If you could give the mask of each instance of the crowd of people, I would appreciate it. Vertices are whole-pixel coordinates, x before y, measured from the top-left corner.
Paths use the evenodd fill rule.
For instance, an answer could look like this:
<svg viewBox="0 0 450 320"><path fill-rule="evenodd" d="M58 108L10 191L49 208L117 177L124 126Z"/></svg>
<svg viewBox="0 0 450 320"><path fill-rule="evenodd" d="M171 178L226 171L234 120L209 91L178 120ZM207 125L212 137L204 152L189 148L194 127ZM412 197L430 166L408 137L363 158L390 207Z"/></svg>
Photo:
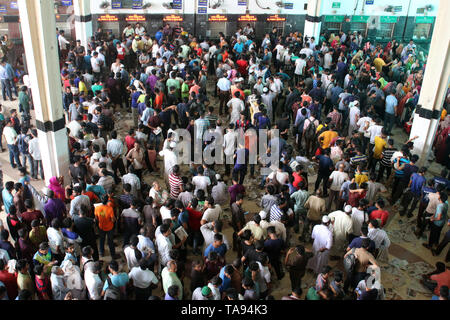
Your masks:
<svg viewBox="0 0 450 320"><path fill-rule="evenodd" d="M380 266L388 261L390 241L384 228L396 214L417 220L416 236L429 236L424 246L434 255L440 255L450 240L448 231L441 240L442 231L447 224L449 173L445 167L437 178L427 177L427 167L416 166L420 159L413 152L413 139L403 142L394 127L408 127L419 98L426 59L411 40L407 45L393 40L384 45L369 42L358 33L321 34L319 39L304 37L298 32L282 36L276 28L262 39L256 39L250 25L228 37L221 33L218 41L200 38L166 25L155 34L148 34L143 25L128 25L119 36L98 29L85 49L79 41L72 43L58 30L63 102L67 123L70 180L52 176L45 191L37 190L32 182L44 177L37 130L29 118L33 98L26 85L19 91L20 109L0 118L12 165L19 170L20 180L1 183L6 225L0 224L0 299L78 300L257 300L274 299L273 290L288 273L291 287L281 288L286 294L281 300L375 300L384 298ZM433 299L449 299L450 272L441 261L434 272L423 276L422 284L433 292ZM222 153L226 165L186 160L175 152L181 144ZM437 150L442 166L448 167L448 117L444 108ZM257 143L262 131L239 140L250 129L266 130L267 138L262 145ZM11 100L10 88L3 80L9 69L0 67L4 101L6 89ZM303 277L313 275L316 283L305 289ZM250 190L260 188L263 197L250 200ZM192 138L186 142L176 129L186 129ZM262 157L276 155L276 163L262 162ZM250 154L258 154L257 161L250 161ZM340 262L332 269L329 261ZM205 141L208 133L216 138Z"/></svg>

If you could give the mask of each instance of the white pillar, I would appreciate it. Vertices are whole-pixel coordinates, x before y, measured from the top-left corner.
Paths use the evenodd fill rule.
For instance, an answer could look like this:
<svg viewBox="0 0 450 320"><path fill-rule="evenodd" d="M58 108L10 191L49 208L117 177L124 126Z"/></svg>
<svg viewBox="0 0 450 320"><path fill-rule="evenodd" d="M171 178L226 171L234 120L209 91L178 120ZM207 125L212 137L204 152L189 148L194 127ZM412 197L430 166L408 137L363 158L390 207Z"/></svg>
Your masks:
<svg viewBox="0 0 450 320"><path fill-rule="evenodd" d="M81 45L85 47L87 51L89 38L93 35L93 28L91 10L91 4L89 0L74 0L73 3L74 9L75 27L76 39L81 41Z"/></svg>
<svg viewBox="0 0 450 320"><path fill-rule="evenodd" d="M321 22L321 18L322 0L308 0L307 9L307 14L305 22L304 31L304 36L315 37L316 42L317 44L320 36Z"/></svg>
<svg viewBox="0 0 450 320"><path fill-rule="evenodd" d="M429 156L437 129L445 97L450 81L450 34L448 31L448 22L447 20L450 15L450 1L446 0L441 0L436 20L425 73L417 109L414 118L410 136L413 137L418 136L419 138L414 141L414 153L420 157L420 163L424 165Z"/></svg>
<svg viewBox="0 0 450 320"><path fill-rule="evenodd" d="M53 1L43 0L18 0L23 38L27 64L30 79L36 118L36 123L46 182L53 176L65 176L65 183L69 183L69 175L68 168L69 164L68 141L66 132L62 96L62 90L56 34L56 26Z"/></svg>

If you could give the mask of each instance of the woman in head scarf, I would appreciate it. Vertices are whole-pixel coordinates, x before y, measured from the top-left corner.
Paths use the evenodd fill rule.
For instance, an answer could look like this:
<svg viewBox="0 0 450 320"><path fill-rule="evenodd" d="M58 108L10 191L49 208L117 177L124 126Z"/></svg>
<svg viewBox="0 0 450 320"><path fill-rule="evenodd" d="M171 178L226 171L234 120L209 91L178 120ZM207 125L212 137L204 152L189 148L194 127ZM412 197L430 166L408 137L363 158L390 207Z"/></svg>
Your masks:
<svg viewBox="0 0 450 320"><path fill-rule="evenodd" d="M55 198L58 198L62 200L63 201L65 201L65 191L63 187L62 186L62 177L58 179L58 178L54 176L55 177L50 178L49 182L50 182L49 186L47 187L50 189L54 192L55 196Z"/></svg>

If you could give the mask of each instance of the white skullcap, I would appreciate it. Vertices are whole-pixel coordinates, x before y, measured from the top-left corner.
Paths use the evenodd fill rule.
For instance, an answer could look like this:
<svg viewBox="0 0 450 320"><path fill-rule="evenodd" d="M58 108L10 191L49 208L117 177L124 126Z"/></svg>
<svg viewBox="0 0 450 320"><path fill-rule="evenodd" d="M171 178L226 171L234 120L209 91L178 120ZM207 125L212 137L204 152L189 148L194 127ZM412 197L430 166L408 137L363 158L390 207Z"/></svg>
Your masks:
<svg viewBox="0 0 450 320"><path fill-rule="evenodd" d="M264 211L260 211L259 215L261 218L262 219L266 219L267 217L267 213L263 210Z"/></svg>
<svg viewBox="0 0 450 320"><path fill-rule="evenodd" d="M344 209L345 212L348 213L352 211L352 206L350 205L346 205Z"/></svg>
<svg viewBox="0 0 450 320"><path fill-rule="evenodd" d="M169 146L171 147L169 148L176 148L176 143L172 141Z"/></svg>
<svg viewBox="0 0 450 320"><path fill-rule="evenodd" d="M322 218L322 222L325 223L331 222L330 221L330 217L329 219L328 215L324 215Z"/></svg>

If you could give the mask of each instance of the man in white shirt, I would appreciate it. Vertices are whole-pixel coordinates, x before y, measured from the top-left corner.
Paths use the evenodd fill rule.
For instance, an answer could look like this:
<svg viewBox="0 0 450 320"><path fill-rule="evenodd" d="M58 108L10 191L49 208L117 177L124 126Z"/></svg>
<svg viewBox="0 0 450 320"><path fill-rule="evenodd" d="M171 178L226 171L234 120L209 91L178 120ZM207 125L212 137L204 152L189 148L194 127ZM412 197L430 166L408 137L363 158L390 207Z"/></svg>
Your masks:
<svg viewBox="0 0 450 320"><path fill-rule="evenodd" d="M245 106L244 102L240 99L240 92L236 91L234 96L229 102L228 100L227 106L230 110L231 115L230 118L230 124L234 124L238 121L240 117L240 113L244 111Z"/></svg>
<svg viewBox="0 0 450 320"><path fill-rule="evenodd" d="M308 269L312 269L316 274L322 272L323 267L328 265L329 259L329 252L333 244L333 235L329 228L330 219L326 214L322 219L322 224L314 226L312 233L311 238L314 239L313 246L313 250L314 256L308 260L307 267Z"/></svg>
<svg viewBox="0 0 450 320"><path fill-rule="evenodd" d="M102 298L101 294L103 286L103 282L99 275L101 271L101 266L99 262L92 263L86 264L86 267L84 271L84 279L86 287L88 291L90 300L101 300Z"/></svg>
<svg viewBox="0 0 450 320"><path fill-rule="evenodd" d="M357 128L357 123L359 119L360 111L359 106L359 102L357 99L349 104L350 109L349 110L349 121L348 136L351 136L353 131Z"/></svg>
<svg viewBox="0 0 450 320"><path fill-rule="evenodd" d="M171 172L171 170L178 162L177 157L174 151L176 144L175 142L171 142L168 148L164 149L159 152L159 155L164 158L164 178L167 183L168 181L168 177Z"/></svg>
<svg viewBox="0 0 450 320"><path fill-rule="evenodd" d="M211 244L214 242L214 236L217 232L217 234L221 234L223 237L223 242L226 246L228 251L230 249L230 245L225 234L223 233L222 232L223 225L222 221L218 220L217 220L203 224L200 228L200 230L204 239L204 247L205 249Z"/></svg>
<svg viewBox="0 0 450 320"><path fill-rule="evenodd" d="M198 175L192 178L192 183L195 187L195 189L194 193L197 194L197 191L201 189L202 190L206 193L204 194L207 195L208 194L207 187L211 185L211 181L209 177L208 176L204 176L203 173L204 172L203 167L199 167L197 170Z"/></svg>
<svg viewBox="0 0 450 320"><path fill-rule="evenodd" d="M147 300L151 295L152 291L152 287L158 285L158 280L154 273L149 269L148 260L141 259L138 266L131 269L128 275L133 282L133 286L135 290L135 294L136 300Z"/></svg>
<svg viewBox="0 0 450 320"><path fill-rule="evenodd" d="M345 166L342 162L339 166L337 171L333 171L329 178L329 181L331 181L330 194L329 201L328 199L327 211L330 211L333 201L335 201L336 208L338 207L339 195L342 186L345 181L349 180L349 176L345 171L344 173L345 167Z"/></svg>
<svg viewBox="0 0 450 320"><path fill-rule="evenodd" d="M65 32L64 30L61 30L59 31L58 42L61 52L61 53L64 58L67 54L67 45L71 43L70 42L66 40L64 36Z"/></svg>
<svg viewBox="0 0 450 320"><path fill-rule="evenodd" d="M101 72L101 61L98 56L98 52L95 51L94 50L93 55L91 58L91 64L92 70L94 75L98 77Z"/></svg>
<svg viewBox="0 0 450 320"><path fill-rule="evenodd" d="M233 157L236 149L238 133L234 130L234 124L229 124L229 127L227 128L227 132L224 136L223 144L223 148L225 156L225 175L229 175L231 171L231 167L234 163Z"/></svg>
<svg viewBox="0 0 450 320"><path fill-rule="evenodd" d="M202 225L206 223L215 221L220 219L222 212L220 205L216 204L214 204L214 200L211 196L206 199L204 207L206 208L206 209L203 214L202 218L200 222Z"/></svg>
<svg viewBox="0 0 450 320"><path fill-rule="evenodd" d="M31 166L32 172L31 170L31 175L33 179L37 179L39 172L40 172L41 179L44 180L44 173L43 168L42 157L40 151L39 143L38 134L36 129L32 129L31 132L33 138L29 141L28 145L29 147L28 149L29 153L32 157L33 161L33 166Z"/></svg>
<svg viewBox="0 0 450 320"><path fill-rule="evenodd" d="M164 224L159 227L160 234L156 234L156 243L158 250L159 256L159 260L162 267L165 267L168 261L172 260L171 259L169 254L172 249L173 244L169 238L171 231L169 226L165 224Z"/></svg>
<svg viewBox="0 0 450 320"><path fill-rule="evenodd" d="M344 209L346 211L338 210L333 212L327 215L332 220L334 241L331 251L332 258L336 259L336 257L339 258L342 254L346 252L345 248L346 248L348 236L352 233L352 226L353 226L351 217L352 209L351 205L347 205Z"/></svg>

